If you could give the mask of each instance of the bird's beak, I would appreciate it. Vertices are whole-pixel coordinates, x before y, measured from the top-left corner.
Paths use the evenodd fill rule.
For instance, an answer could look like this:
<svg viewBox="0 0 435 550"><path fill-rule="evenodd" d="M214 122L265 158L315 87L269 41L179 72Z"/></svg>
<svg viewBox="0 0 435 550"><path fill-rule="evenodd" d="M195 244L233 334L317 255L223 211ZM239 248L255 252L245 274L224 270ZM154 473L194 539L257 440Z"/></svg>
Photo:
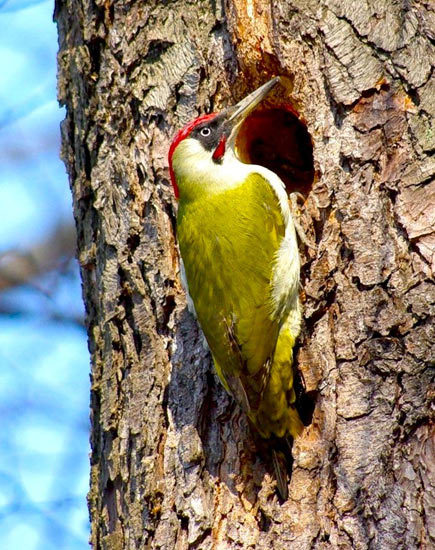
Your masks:
<svg viewBox="0 0 435 550"><path fill-rule="evenodd" d="M227 140L227 142L233 146L240 126L246 118L255 108L270 92L280 80L280 76L277 76L267 82L246 97L234 106L227 109L227 119L226 123L228 128L229 134Z"/></svg>

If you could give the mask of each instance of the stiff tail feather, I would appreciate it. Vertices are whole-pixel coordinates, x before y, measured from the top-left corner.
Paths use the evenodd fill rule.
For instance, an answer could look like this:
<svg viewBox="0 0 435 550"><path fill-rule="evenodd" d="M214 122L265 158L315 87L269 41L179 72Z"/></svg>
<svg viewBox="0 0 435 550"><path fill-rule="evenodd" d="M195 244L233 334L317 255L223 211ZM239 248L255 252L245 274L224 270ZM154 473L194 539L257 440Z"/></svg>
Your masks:
<svg viewBox="0 0 435 550"><path fill-rule="evenodd" d="M285 502L288 498L288 479L287 468L283 466L283 459L282 455L278 456L282 453L280 453L274 449L272 449L272 457L273 463L277 484L277 488L280 498Z"/></svg>
<svg viewBox="0 0 435 550"><path fill-rule="evenodd" d="M273 464L277 485L278 494L282 501L286 501L288 498L288 486L291 476L293 460L292 451L293 438L289 437L276 439L271 442L273 446L271 450Z"/></svg>

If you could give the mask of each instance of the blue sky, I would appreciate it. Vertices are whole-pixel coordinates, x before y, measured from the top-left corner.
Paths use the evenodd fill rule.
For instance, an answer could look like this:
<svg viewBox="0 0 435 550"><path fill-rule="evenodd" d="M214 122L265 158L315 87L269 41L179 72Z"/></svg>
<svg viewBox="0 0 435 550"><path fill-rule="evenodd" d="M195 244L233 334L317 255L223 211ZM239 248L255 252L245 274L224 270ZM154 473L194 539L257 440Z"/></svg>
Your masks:
<svg viewBox="0 0 435 550"><path fill-rule="evenodd" d="M75 550L88 548L88 517L86 505L89 466L88 453L89 358L84 328L72 320L84 315L77 264L69 261L61 273L48 273L24 288L16 288L0 294L0 411L2 422L0 437L0 548L11 550ZM71 199L65 168L59 158L59 124L63 116L56 99L56 69L57 31L52 19L53 3L49 2L2 0L0 4L0 195L0 262L5 251L25 250L50 235L60 222L72 222Z"/></svg>

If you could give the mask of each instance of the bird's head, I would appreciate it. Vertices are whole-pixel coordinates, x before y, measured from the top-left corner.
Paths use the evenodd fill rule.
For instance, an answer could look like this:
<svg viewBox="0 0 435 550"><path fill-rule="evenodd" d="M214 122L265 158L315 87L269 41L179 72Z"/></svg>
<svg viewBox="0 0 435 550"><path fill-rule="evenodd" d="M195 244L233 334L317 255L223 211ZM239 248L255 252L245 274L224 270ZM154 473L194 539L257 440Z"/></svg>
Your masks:
<svg viewBox="0 0 435 550"><path fill-rule="evenodd" d="M168 155L170 175L175 195L178 199L180 192L179 187L186 181L191 181L196 177L203 182L205 177L211 178L215 168L223 164L226 158L230 157L234 158L235 152L235 143L238 131L242 123L257 105L263 100L279 81L279 77L275 77L250 94L234 106L227 108L221 112L201 116L192 121L176 133L172 141Z"/></svg>

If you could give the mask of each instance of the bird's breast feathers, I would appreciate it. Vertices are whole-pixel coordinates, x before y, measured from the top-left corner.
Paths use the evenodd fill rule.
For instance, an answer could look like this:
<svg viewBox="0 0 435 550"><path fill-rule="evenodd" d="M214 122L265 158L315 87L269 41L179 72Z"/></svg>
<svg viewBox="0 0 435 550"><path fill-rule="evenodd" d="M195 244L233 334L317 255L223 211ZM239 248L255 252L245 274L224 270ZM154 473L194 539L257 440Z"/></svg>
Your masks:
<svg viewBox="0 0 435 550"><path fill-rule="evenodd" d="M181 195L178 219L178 236L187 274L187 279L192 298L196 302L193 286L198 283L217 286L229 284L228 291L240 284L238 292L243 294L243 287L251 288L250 279L265 279L268 295L263 297L269 301L271 318L281 318L297 298L299 281L299 258L295 232L283 183L274 173L261 166L243 164L230 154L221 165L215 165L207 171L207 158L205 154L202 163L196 165L196 175L187 180L187 175L179 180Z"/></svg>

